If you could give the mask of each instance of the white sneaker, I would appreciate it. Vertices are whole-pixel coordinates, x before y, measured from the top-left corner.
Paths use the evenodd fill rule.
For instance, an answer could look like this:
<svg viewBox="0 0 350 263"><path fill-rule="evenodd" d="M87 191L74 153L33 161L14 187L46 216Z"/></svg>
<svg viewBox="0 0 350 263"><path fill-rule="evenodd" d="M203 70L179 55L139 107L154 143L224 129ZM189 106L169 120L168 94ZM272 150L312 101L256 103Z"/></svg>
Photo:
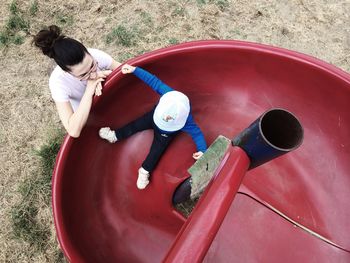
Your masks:
<svg viewBox="0 0 350 263"><path fill-rule="evenodd" d="M146 187L149 183L149 179L148 179L150 174L149 173L149 172L145 170L145 169L141 167L138 171L137 188L141 190L146 188Z"/></svg>
<svg viewBox="0 0 350 263"><path fill-rule="evenodd" d="M117 140L117 138L114 131L111 130L110 127L104 127L99 130L99 135L101 138L106 140L110 142L111 143L115 143Z"/></svg>

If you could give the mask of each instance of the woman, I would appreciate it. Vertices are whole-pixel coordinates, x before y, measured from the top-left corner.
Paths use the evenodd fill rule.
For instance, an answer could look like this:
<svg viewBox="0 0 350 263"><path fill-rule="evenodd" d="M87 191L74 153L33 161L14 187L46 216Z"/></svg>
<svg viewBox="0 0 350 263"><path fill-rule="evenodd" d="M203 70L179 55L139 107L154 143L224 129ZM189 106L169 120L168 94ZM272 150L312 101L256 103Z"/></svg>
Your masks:
<svg viewBox="0 0 350 263"><path fill-rule="evenodd" d="M88 49L80 42L71 38L62 35L59 27L53 25L38 32L34 37L34 42L35 46L41 49L43 54L55 60L57 64L50 77L49 84L52 97L55 102L59 116L65 128L69 135L76 138L80 136L81 131L86 123L91 107L94 94L98 96L102 94L102 86L101 82L116 68L121 64L104 52L96 49Z"/></svg>

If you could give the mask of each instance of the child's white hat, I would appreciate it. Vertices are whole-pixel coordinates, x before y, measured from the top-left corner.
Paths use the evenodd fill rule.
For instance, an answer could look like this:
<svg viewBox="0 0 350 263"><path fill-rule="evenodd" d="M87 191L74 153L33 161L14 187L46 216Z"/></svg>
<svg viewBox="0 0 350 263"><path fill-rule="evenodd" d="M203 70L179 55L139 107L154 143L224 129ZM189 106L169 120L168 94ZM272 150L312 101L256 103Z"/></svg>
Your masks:
<svg viewBox="0 0 350 263"><path fill-rule="evenodd" d="M177 131L183 128L187 120L190 110L190 105L188 97L184 94L180 92L176 91L170 91L165 94L160 98L159 102L154 111L153 119L158 128L165 131Z"/></svg>

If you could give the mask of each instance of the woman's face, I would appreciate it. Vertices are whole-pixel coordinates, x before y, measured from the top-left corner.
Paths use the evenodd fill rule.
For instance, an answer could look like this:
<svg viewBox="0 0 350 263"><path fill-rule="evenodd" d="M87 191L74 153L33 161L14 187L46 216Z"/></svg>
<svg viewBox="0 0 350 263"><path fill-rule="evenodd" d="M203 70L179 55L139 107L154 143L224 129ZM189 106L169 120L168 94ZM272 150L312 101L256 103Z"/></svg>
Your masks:
<svg viewBox="0 0 350 263"><path fill-rule="evenodd" d="M70 74L79 79L79 80L83 80L94 79L97 77L96 70L97 72L98 65L97 61L93 59L93 57L89 54L87 52L82 62L73 66L70 67Z"/></svg>

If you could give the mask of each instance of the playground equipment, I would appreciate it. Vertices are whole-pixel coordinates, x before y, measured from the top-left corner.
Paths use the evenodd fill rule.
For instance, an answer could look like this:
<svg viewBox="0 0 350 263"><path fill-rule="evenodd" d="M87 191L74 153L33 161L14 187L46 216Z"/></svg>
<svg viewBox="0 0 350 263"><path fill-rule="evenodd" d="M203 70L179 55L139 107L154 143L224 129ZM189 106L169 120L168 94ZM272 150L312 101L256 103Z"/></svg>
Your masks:
<svg viewBox="0 0 350 263"><path fill-rule="evenodd" d="M203 262L226 262L230 259L240 262L345 262L350 260L350 226L347 221L350 216L349 140L350 128L348 105L350 98L350 76L340 70L319 60L294 52L272 47L238 41L202 41L182 44L148 53L127 62L142 67L155 74L166 83L190 96L194 118L203 131L209 144L220 134L230 138L238 134L263 112L271 108L283 108L297 115L304 128L304 142L298 150L252 170L245 176L232 203L224 201L229 210L222 223L214 223L218 231L204 256ZM87 124L78 140L66 137L57 159L53 179L53 211L58 238L66 257L72 262L159 262L172 260L171 251L185 251L171 248L182 227L186 226L186 220L172 205L173 192L188 176L187 170L193 163L191 155L196 149L187 134L180 134L165 153L151 179L151 184L143 191L136 189L137 170L147 152L152 140L152 132L146 131L113 145L101 141L98 137L98 129L104 126L119 127L150 109L157 101L158 97L133 76L125 76L117 69L105 83L103 96L96 99ZM220 194L220 190L213 194L205 193L202 204ZM245 158L243 170L248 168L250 159ZM214 210L215 205L210 205L203 211ZM186 253L191 254L191 247L185 246ZM230 167L226 164L221 172ZM215 185L215 179L208 189Z"/></svg>
<svg viewBox="0 0 350 263"><path fill-rule="evenodd" d="M271 109L265 113L240 134L233 139L232 143L234 147L225 147L224 155L215 172L213 181L207 188L192 214L181 229L164 262L202 262L226 215L247 170L254 168L264 163L295 149L301 144L303 136L302 126L295 116L289 112L282 109ZM194 186L194 183L186 183L187 180L191 180L197 174L194 174L177 188L175 192L174 196L181 195L189 191L183 187ZM219 137L207 151L211 151L212 146L217 155L221 155L220 146L216 147L218 141L223 139ZM205 160L204 156L205 163L203 167L212 166L211 159ZM204 170L198 167L199 173L205 174ZM199 180L205 181L203 177Z"/></svg>

